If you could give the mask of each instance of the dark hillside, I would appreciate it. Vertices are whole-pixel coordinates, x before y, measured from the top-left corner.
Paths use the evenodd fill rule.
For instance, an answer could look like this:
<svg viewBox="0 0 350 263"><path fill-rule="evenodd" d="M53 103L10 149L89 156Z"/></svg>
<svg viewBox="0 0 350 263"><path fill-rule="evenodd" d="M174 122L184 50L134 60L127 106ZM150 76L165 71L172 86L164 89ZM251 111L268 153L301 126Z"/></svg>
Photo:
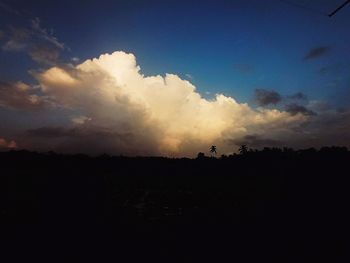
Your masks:
<svg viewBox="0 0 350 263"><path fill-rule="evenodd" d="M342 262L348 252L349 238L347 232L349 199L349 152L342 148L324 148L319 151L311 150L300 151L269 149L216 159L204 157L193 159L135 158L100 156L95 158L82 155L41 154L23 151L0 153L1 173L1 217L5 231L3 237L9 247L19 246L33 254L33 247L39 247L48 252L49 259L56 259L52 253L65 244L82 257L99 260L107 253L117 253L120 258L133 259L160 259L168 262L193 261L208 259L214 260L243 257L248 261L262 257L290 262L300 261L304 262L327 257L333 262ZM65 249L57 257L67 258ZM19 258L24 255L15 253Z"/></svg>

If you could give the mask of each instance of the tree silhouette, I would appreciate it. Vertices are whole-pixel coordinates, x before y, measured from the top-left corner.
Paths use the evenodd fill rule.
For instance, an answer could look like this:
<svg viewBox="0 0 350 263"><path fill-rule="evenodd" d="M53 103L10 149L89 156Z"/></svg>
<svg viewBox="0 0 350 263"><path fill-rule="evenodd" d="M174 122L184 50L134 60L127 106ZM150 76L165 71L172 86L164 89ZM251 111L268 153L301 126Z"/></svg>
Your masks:
<svg viewBox="0 0 350 263"><path fill-rule="evenodd" d="M239 149L239 153L242 155L243 155L247 154L248 150L247 146L245 145L241 145Z"/></svg>
<svg viewBox="0 0 350 263"><path fill-rule="evenodd" d="M213 144L210 148L210 152L213 156L214 153L216 156L217 152L216 149L217 151L217 147L214 145Z"/></svg>
<svg viewBox="0 0 350 263"><path fill-rule="evenodd" d="M197 156L197 159L204 159L205 158L205 154L203 152L199 152Z"/></svg>

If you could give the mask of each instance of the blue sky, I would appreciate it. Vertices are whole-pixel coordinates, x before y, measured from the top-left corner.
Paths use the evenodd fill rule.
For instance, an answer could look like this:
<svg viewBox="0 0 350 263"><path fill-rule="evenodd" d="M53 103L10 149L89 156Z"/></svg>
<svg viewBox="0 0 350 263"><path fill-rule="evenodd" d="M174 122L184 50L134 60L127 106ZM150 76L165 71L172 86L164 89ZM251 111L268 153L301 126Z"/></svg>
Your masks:
<svg viewBox="0 0 350 263"><path fill-rule="evenodd" d="M297 4L303 5L307 8L299 8L283 1L270 0L264 1L249 0L247 1L115 1L49 1L12 1L6 4L24 14L18 16L2 10L1 23L5 28L11 25L24 25L32 17L38 17L46 28L52 29L56 37L70 49L63 54L63 58L78 57L82 60L97 56L103 53L121 50L134 53L144 74L149 75L173 73L183 76L190 74L193 82L201 93L209 92L214 93L220 92L234 97L240 101L249 101L255 88L273 89L285 95L300 91L315 99L325 99L334 102L344 103L339 95L345 93L349 85L350 37L348 30L350 23L350 8L344 8L333 19L321 14L329 12L339 5L343 1L288 1ZM29 59L23 58L21 54L0 52L1 60L7 62L1 65L2 77L16 78L18 75L26 79L25 72L33 66ZM330 53L305 62L303 58L308 51L318 46L330 46ZM324 74L318 74L320 68L337 68Z"/></svg>

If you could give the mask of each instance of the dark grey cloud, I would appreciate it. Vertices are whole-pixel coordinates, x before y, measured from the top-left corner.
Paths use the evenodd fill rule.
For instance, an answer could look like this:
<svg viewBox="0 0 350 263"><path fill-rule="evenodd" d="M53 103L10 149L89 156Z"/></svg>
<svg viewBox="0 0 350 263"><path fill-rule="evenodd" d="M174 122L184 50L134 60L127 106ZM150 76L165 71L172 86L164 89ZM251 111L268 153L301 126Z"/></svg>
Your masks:
<svg viewBox="0 0 350 263"><path fill-rule="evenodd" d="M311 49L305 54L304 59L305 60L309 60L318 58L323 56L330 52L331 48L330 46L318 46L320 47L315 47Z"/></svg>
<svg viewBox="0 0 350 263"><path fill-rule="evenodd" d="M337 113L345 113L349 111L350 110L344 107L340 107L336 109Z"/></svg>
<svg viewBox="0 0 350 263"><path fill-rule="evenodd" d="M299 113L303 114L304 115L313 116L311 115L316 115L316 113L302 105L301 105L294 103L290 103L292 104L288 104L285 106L285 110L291 114L291 115L295 115Z"/></svg>
<svg viewBox="0 0 350 263"><path fill-rule="evenodd" d="M138 138L131 132L117 132L112 129L88 125L80 125L71 127L48 126L32 129L28 129L23 136L25 139L21 141L21 145L27 145L27 148L46 151L51 150L67 153L73 153L82 152L90 154L100 154L104 153L117 154L122 153L126 155L150 155L156 151L155 145L144 140L146 138ZM140 147L139 149L130 146L134 144L139 144L144 143L146 147Z"/></svg>
<svg viewBox="0 0 350 263"><path fill-rule="evenodd" d="M280 146L284 143L280 140L276 139L266 138L260 135L254 134L250 134L252 135L247 135L242 138L231 140L230 143L234 143L233 144L238 146L242 145L246 145L249 147L256 148L267 147L271 147Z"/></svg>
<svg viewBox="0 0 350 263"><path fill-rule="evenodd" d="M350 111L344 108L343 111L331 110L325 111L313 116L314 117L309 119L304 124L289 130L284 134L280 133L275 134L272 132L269 134L255 134L247 135L241 138L228 140L227 143L239 146L244 144L252 148L275 147L291 147L296 149L313 147L318 148L325 146L345 146L350 147ZM308 111L304 108L299 108L299 111Z"/></svg>
<svg viewBox="0 0 350 263"><path fill-rule="evenodd" d="M81 125L74 127L58 127L54 126L42 127L34 129L30 129L26 131L27 135L35 137L48 138L62 138L66 137L73 138L78 138L94 136L98 136L102 138L104 137L108 137L123 138L124 141L133 137L132 133L119 133L106 128L101 127L97 127L86 125Z"/></svg>
<svg viewBox="0 0 350 263"><path fill-rule="evenodd" d="M260 107L261 106L266 106L270 104L274 104L274 105L280 102L282 99L281 95L277 92L273 90L259 89L255 89L254 94L254 99Z"/></svg>
<svg viewBox="0 0 350 263"><path fill-rule="evenodd" d="M41 128L31 129L27 130L27 134L34 137L49 138L54 138L71 137L75 137L79 136L81 132L80 132L76 129L73 128L69 129L62 127L39 127Z"/></svg>
<svg viewBox="0 0 350 263"><path fill-rule="evenodd" d="M350 147L350 132L349 134L350 126L350 111L339 112L335 110L321 113L317 115L304 125L294 132L293 136L291 136L288 142L290 146L297 148L301 148L314 147L318 148L324 146L345 146Z"/></svg>
<svg viewBox="0 0 350 263"><path fill-rule="evenodd" d="M0 107L8 108L12 109L29 110L40 110L45 108L50 105L45 97L35 94L33 89L28 85L22 82L12 83L0 82Z"/></svg>

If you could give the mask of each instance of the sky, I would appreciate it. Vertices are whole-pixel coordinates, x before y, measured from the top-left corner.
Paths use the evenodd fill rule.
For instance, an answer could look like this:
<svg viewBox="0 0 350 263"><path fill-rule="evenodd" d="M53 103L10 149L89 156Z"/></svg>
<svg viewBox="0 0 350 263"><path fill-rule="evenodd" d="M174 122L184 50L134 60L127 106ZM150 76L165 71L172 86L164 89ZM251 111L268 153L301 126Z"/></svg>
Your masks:
<svg viewBox="0 0 350 263"><path fill-rule="evenodd" d="M0 149L25 149L74 153L140 155L195 156L199 151L207 152L212 144L217 145L220 155L235 152L241 143L253 148L270 147L285 147L303 148L330 145L349 145L350 140L350 35L348 31L350 23L350 4L330 18L326 15L342 4L343 0L301 0L173 1L38 1L0 0Z"/></svg>

